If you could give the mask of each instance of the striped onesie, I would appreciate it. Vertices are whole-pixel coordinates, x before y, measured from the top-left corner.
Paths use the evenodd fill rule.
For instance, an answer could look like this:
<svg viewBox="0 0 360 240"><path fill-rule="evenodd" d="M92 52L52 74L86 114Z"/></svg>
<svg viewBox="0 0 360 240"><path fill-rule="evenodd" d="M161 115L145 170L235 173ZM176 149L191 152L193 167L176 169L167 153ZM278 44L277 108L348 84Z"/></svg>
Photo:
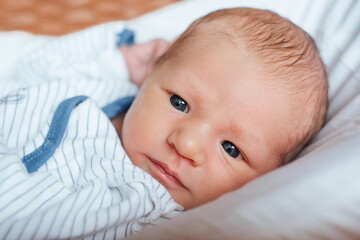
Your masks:
<svg viewBox="0 0 360 240"><path fill-rule="evenodd" d="M174 202L167 190L148 174L133 165L123 149L115 128L109 119L128 109L138 88L128 81L128 74L125 63L116 43L121 44L131 43L133 39L131 32L125 29L123 23L117 22L100 25L80 32L49 40L19 61L12 75L7 79L0 79L0 239L107 239L122 238L139 231L146 226L174 216L184 208Z"/></svg>

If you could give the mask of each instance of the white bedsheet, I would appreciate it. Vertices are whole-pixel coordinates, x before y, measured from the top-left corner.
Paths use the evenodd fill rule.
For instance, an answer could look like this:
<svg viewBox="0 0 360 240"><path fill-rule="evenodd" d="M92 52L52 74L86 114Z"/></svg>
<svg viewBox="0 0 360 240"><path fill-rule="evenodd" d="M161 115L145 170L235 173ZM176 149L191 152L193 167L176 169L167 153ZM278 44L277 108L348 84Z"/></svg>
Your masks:
<svg viewBox="0 0 360 240"><path fill-rule="evenodd" d="M238 190L222 197L215 201L193 210L188 211L176 218L161 225L146 230L133 238L138 239L360 239L360 93L360 1L354 0L300 0L296 1L280 0L186 0L128 22L128 27L137 32L137 41L142 42L155 37L163 37L170 40L176 37L196 18L213 10L226 7L247 6L274 10L302 27L315 38L328 71L330 84L329 91L330 104L326 125L319 134L294 162L255 180ZM46 41L48 37L36 37L19 32L12 33L0 33L0 81L5 80L7 75L11 72L13 63L26 52Z"/></svg>

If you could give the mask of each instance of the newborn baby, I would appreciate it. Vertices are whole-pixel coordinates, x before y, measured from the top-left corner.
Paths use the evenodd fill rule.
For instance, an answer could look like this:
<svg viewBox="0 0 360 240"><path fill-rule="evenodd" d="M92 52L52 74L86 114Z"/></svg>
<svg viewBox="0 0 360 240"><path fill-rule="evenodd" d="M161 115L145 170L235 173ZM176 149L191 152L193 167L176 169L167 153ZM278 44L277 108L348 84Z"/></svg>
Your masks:
<svg viewBox="0 0 360 240"><path fill-rule="evenodd" d="M271 12L252 9L241 8L217 11L196 21L178 38L170 49L156 64L154 70L142 87L135 101L126 115L123 125L118 124L117 128L125 150L134 164L149 173L167 188L174 200L186 208L191 208L212 200L224 193L237 189L252 179L276 168L293 159L300 150L319 130L323 124L327 107L327 81L325 69L312 39L302 30L287 20Z"/></svg>
<svg viewBox="0 0 360 240"><path fill-rule="evenodd" d="M161 220L173 217L175 213L201 205L242 186L251 180L292 160L302 148L319 130L324 122L327 106L327 82L326 73L313 40L301 29L287 20L269 11L243 8L216 11L195 21L170 47L162 40L155 40L144 44L127 46L133 37L122 23L110 23L51 40L27 55L18 63L11 78L0 82L0 239L42 238L86 238L97 239L125 237ZM117 31L123 31L120 35L120 52L115 44Z"/></svg>

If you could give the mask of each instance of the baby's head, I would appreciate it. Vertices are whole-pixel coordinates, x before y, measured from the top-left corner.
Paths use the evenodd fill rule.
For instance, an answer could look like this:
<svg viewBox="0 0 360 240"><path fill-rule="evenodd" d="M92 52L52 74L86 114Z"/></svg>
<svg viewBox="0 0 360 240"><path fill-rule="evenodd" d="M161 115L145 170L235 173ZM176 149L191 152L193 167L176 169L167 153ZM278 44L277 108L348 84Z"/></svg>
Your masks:
<svg viewBox="0 0 360 240"><path fill-rule="evenodd" d="M327 79L323 64L312 39L302 30L287 20L269 11L241 8L217 11L197 20L180 36L166 53L159 59L152 73L141 89L136 99L126 115L122 132L123 145L133 163L150 174L165 186L176 202L187 208L191 208L214 199L227 192L237 189L252 179L276 168L293 159L302 148L319 130L324 122L327 106Z"/></svg>

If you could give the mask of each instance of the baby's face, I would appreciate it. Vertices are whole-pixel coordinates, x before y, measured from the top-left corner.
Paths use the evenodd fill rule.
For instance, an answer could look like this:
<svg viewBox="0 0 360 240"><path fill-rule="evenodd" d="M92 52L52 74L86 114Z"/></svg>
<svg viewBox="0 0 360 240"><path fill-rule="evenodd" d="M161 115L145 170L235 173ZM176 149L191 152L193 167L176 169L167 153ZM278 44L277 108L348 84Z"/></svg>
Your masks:
<svg viewBox="0 0 360 240"><path fill-rule="evenodd" d="M157 68L145 83L125 117L122 133L122 143L127 153L134 164L147 172L165 186L175 201L188 209L212 200L225 193L237 189L252 179L281 165L279 155L285 142L281 140L281 126L287 119L286 95L274 92L266 87L264 77L257 74L256 61L250 56L239 56L228 46L226 49L203 52L199 50L173 60L169 60Z"/></svg>

